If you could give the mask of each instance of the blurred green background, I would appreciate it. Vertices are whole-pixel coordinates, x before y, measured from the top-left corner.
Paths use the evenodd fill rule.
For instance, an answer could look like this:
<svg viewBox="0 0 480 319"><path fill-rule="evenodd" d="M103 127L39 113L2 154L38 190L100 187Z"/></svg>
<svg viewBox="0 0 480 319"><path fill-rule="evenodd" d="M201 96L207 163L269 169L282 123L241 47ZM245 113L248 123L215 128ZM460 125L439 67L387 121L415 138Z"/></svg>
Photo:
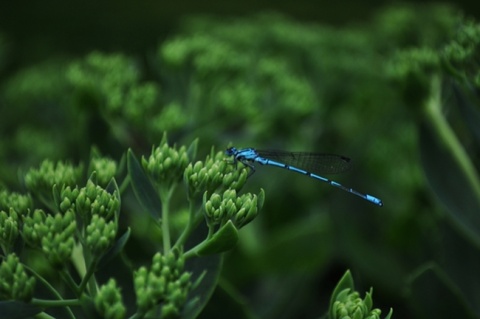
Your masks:
<svg viewBox="0 0 480 319"><path fill-rule="evenodd" d="M182 145L199 138L199 160L208 154L213 145L217 151L232 146L337 153L353 158L356 166L350 173L332 178L346 185L383 199L384 207L379 208L356 197L300 175L268 167L259 167L244 191L258 192L260 186L266 190L266 201L260 216L241 231L237 249L228 253L220 285L201 318L318 318L327 311L330 293L346 269L351 269L360 293L373 287L374 305L386 313L391 306L396 318L480 318L479 241L478 198L474 196L457 204L473 186L463 180L454 155L450 155L420 109L425 93L422 86L391 79L388 66L398 51L410 48L441 48L450 42L460 25L459 15L480 16L480 4L471 1L455 4L375 2L330 2L296 1L219 3L214 1L176 3L119 1L77 3L51 1L1 4L0 15L0 181L3 187L22 192L22 172L46 159L80 161L89 159L92 144L102 153L118 160L128 147L140 154L148 154L152 144L158 144L165 130L170 141ZM477 169L480 152L478 131L466 122L479 114L479 104L468 105L466 115L454 100L455 85L445 92L447 121L472 165ZM140 222L130 220L139 243L142 239ZM478 54L471 70L478 72ZM126 201L124 211L133 210Z"/></svg>

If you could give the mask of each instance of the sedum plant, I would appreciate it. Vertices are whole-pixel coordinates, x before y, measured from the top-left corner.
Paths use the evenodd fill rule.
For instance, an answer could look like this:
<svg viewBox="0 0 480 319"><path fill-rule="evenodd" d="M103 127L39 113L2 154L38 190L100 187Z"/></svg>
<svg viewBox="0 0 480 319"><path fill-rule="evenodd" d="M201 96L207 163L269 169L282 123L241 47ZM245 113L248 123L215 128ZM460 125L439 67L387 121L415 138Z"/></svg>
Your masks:
<svg viewBox="0 0 480 319"><path fill-rule="evenodd" d="M2 191L0 219L2 258L0 265L0 312L7 318L47 317L70 318L195 318L201 313L218 282L224 252L233 248L238 240L238 230L255 219L263 205L265 195L262 189L258 194L240 193L247 179L247 168L237 168L226 159L223 153L212 150L205 160L194 162L197 140L188 147L169 145L165 134L160 144L152 148L151 154L138 160L131 149L126 153L126 173L123 184L132 186L119 188L114 176L105 187L99 185L97 175L111 174L116 165L109 159L94 158L89 166L95 168L82 187L74 183L79 180L82 166L46 161L40 165L40 169L32 169L25 174L26 185L30 191L29 196ZM141 230L122 227L120 214L125 214L130 218L138 218L138 209L143 210L161 235L155 252L148 262L134 267L123 252L131 236ZM379 318L380 311L372 308L371 291L362 302L352 288L344 288L346 282L354 282L348 272L334 293L335 302L331 304L330 318L345 318L350 314L355 318ZM137 201L137 210L122 209L122 197L132 189ZM173 216L182 213L182 206L186 207L187 217L183 223L172 223ZM118 268L123 269L128 276L115 274ZM179 194L184 200L174 201ZM50 185L51 195L46 194Z"/></svg>
<svg viewBox="0 0 480 319"><path fill-rule="evenodd" d="M366 293L364 299L360 299L360 294L354 290L354 282L352 277L350 271L347 271L340 280L334 290L330 303L330 307L328 315L328 319L348 319L352 318L359 319L381 319L381 310L377 308L372 309L373 304L372 297L372 289ZM393 309L390 309L389 313L383 318L386 319L390 319L393 313Z"/></svg>
<svg viewBox="0 0 480 319"><path fill-rule="evenodd" d="M25 175L25 185L29 191L28 196L2 190L0 194L0 236L1 252L0 275L0 313L13 318L26 318L31 316L69 318L100 317L105 318L194 318L201 312L217 283L223 253L234 247L238 239L238 230L254 219L263 205L264 195L263 189L257 194L238 194L245 183L247 174L246 169L237 169L226 161L222 152L213 152L203 161L192 162L195 157L197 142L192 143L189 148L169 145L165 134L159 146L153 147L151 155L138 160L130 149L127 154L125 164L127 170L121 190L116 183L117 163L94 152L89 167L90 177L82 184L83 165L75 166L69 163L44 161L38 169L32 168ZM131 265L127 256L120 257L131 236L131 227L120 225L121 213L133 219L140 206L148 212L148 216L161 233L161 240L149 262L136 266ZM122 197L132 189L137 198L136 211L122 208ZM188 210L188 217L183 224L170 223L171 218L182 212L182 206ZM122 268L129 276L105 275L104 269L111 273L112 266ZM183 193L183 199L180 203L171 200ZM134 297L135 303L125 300L125 295ZM190 262L196 259L200 260L196 268ZM103 187L106 176L110 176L110 181ZM134 234L140 230L133 229Z"/></svg>

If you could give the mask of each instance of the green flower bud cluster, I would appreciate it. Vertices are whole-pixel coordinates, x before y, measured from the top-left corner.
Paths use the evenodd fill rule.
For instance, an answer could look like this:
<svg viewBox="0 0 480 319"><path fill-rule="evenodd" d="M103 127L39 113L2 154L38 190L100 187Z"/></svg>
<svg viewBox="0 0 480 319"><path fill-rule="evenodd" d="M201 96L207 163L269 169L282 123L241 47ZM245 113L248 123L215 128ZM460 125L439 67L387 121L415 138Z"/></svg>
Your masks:
<svg viewBox="0 0 480 319"><path fill-rule="evenodd" d="M10 252L19 234L20 221L21 217L27 214L32 206L32 200L30 196L16 193L10 193L3 189L0 193L0 246L5 254Z"/></svg>
<svg viewBox="0 0 480 319"><path fill-rule="evenodd" d="M45 212L41 209L37 209L24 218L23 229L23 238L27 244L32 247L39 248L41 247L41 242L42 238L47 231L48 230L45 224L46 216Z"/></svg>
<svg viewBox="0 0 480 319"><path fill-rule="evenodd" d="M130 90L126 93L124 104L124 113L127 119L129 119L138 127L145 126L146 121L145 120L152 112L153 109L158 108L157 103L160 95L160 91L158 85L152 82L146 82L148 83L139 84L132 86Z"/></svg>
<svg viewBox="0 0 480 319"><path fill-rule="evenodd" d="M400 79L409 77L410 76L419 76L425 73L429 73L439 70L440 60L438 53L434 50L429 48L414 48L412 49L398 52L388 66L387 70L392 78Z"/></svg>
<svg viewBox="0 0 480 319"><path fill-rule="evenodd" d="M75 209L75 203L80 191L77 187L71 188L73 187L63 185L59 198L61 198L61 199L58 204L58 206L61 212L65 212L71 209Z"/></svg>
<svg viewBox="0 0 480 319"><path fill-rule="evenodd" d="M246 170L238 170L232 165L225 161L224 154L223 152L219 152L214 156L207 156L205 162L198 161L194 164L190 163L185 170L184 175L184 180L188 188L188 193L190 198L194 197L206 191L212 193L215 191L223 191L227 189L231 189L240 190L245 183L248 175Z"/></svg>
<svg viewBox="0 0 480 319"><path fill-rule="evenodd" d="M114 114L118 113L124 104L124 95L127 90L138 81L139 75L138 69L134 65L134 61L121 54L106 54L99 52L92 52L82 60L71 64L68 69L66 74L69 81L77 90L91 98L98 99L102 106L105 106L108 111Z"/></svg>
<svg viewBox="0 0 480 319"><path fill-rule="evenodd" d="M85 224L89 224L93 215L98 215L106 220L110 220L115 216L115 212L119 209L120 205L119 197L116 190L113 194L111 194L99 186L94 184L90 179L87 183L86 187L80 189L75 200L75 207L76 211L83 220ZM69 196L75 195L75 190L72 191L65 189L65 194L68 200L65 200L65 208L70 201Z"/></svg>
<svg viewBox="0 0 480 319"><path fill-rule="evenodd" d="M19 216L13 208L8 209L8 213L2 210L0 212L0 246L5 254L10 252L14 244L18 237L19 233Z"/></svg>
<svg viewBox="0 0 480 319"><path fill-rule="evenodd" d="M28 210L32 208L32 200L30 196L12 192L12 193L5 190L0 190L0 210L4 210L6 211L12 208L21 215L27 214Z"/></svg>
<svg viewBox="0 0 480 319"><path fill-rule="evenodd" d="M361 299L358 292L354 291L352 293L351 289L347 288L342 291L337 295L336 300L333 305L333 313L334 319L380 319L381 309L372 309L373 302L372 299L372 291L367 292L364 300Z"/></svg>
<svg viewBox="0 0 480 319"><path fill-rule="evenodd" d="M89 249L94 255L99 256L109 248L112 244L116 236L117 232L117 223L113 220L107 222L104 218L97 215L93 215L90 223L86 229L86 242Z"/></svg>
<svg viewBox="0 0 480 319"><path fill-rule="evenodd" d="M457 29L455 39L445 46L444 51L445 56L452 62L470 62L470 60L475 58L478 54L478 50L480 49L480 24L478 24L473 21L467 21Z"/></svg>
<svg viewBox="0 0 480 319"><path fill-rule="evenodd" d="M176 250L168 252L165 256L159 253L154 255L150 271L145 267L139 268L134 274L134 284L137 297L138 312L145 313L151 310L157 305L161 303L161 308L162 318L178 317L182 307L184 304L191 286L191 273L184 271L184 258L181 252Z"/></svg>
<svg viewBox="0 0 480 319"><path fill-rule="evenodd" d="M248 193L238 197L236 190L230 189L227 190L221 195L215 193L211 195L210 199L206 202L206 192L204 196L204 205L207 222L211 225L221 225L225 223L230 219L238 229L244 226L254 219L263 205L264 199L264 193L262 189L258 196Z"/></svg>
<svg viewBox="0 0 480 319"><path fill-rule="evenodd" d="M108 158L103 157L99 158L94 158L90 161L89 174L96 172L97 181L99 185L107 185L110 181L115 175L117 171L117 163L113 160Z"/></svg>
<svg viewBox="0 0 480 319"><path fill-rule="evenodd" d="M44 160L38 169L30 169L25 176L25 183L28 189L37 192L45 194L50 194L52 190L53 185L76 185L82 176L83 170L83 166L74 167L73 165L61 162L57 162L56 164L49 160Z"/></svg>
<svg viewBox="0 0 480 319"><path fill-rule="evenodd" d="M105 285L101 286L94 300L95 308L102 318L109 319L120 319L125 318L126 309L122 301L122 298L120 290L116 285L116 281L114 279L110 279Z"/></svg>
<svg viewBox="0 0 480 319"><path fill-rule="evenodd" d="M153 134L158 133L156 134L166 131L174 131L180 128L184 127L188 120L188 116L180 103L174 101L163 106L160 113L156 114L152 119L150 124L153 125L151 129Z"/></svg>
<svg viewBox="0 0 480 319"><path fill-rule="evenodd" d="M28 276L18 257L12 253L7 256L0 264L0 300L18 300L27 302L31 300L35 285L35 278Z"/></svg>
<svg viewBox="0 0 480 319"><path fill-rule="evenodd" d="M175 145L172 147L169 146L166 140L165 134L159 147L153 149L152 153L148 159L142 158L142 165L156 183L169 187L181 180L185 169L187 167L189 160L187 154L186 147L182 146L178 151Z"/></svg>
<svg viewBox="0 0 480 319"><path fill-rule="evenodd" d="M27 243L34 247L40 248L52 265L56 267L61 267L68 261L72 254L75 243L75 238L74 238L76 227L75 214L71 209L63 214L47 215L41 210L35 210L31 216L27 216L24 221L23 232L23 237Z"/></svg>
<svg viewBox="0 0 480 319"><path fill-rule="evenodd" d="M120 200L116 191L111 194L104 189L89 180L84 188L79 189L78 187L72 188L69 186L63 187L59 195L58 206L61 212L76 212L82 222L79 227L86 239L85 243L92 254L98 256L105 252L112 244L116 236L118 228L116 213L120 206Z"/></svg>

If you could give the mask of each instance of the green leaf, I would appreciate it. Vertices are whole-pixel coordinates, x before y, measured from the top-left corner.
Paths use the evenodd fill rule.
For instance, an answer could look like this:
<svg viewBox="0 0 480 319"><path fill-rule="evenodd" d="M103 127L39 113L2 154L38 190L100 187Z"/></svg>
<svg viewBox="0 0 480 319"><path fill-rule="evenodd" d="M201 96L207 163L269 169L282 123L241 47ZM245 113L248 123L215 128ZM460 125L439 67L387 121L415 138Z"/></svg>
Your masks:
<svg viewBox="0 0 480 319"><path fill-rule="evenodd" d="M475 241L476 245L480 245L480 202L474 189L468 185L472 185L452 155L439 140L439 137L434 135L429 127L425 125L420 125L420 148L422 165L430 186L437 196L440 201L446 206L447 212L466 235Z"/></svg>
<svg viewBox="0 0 480 319"><path fill-rule="evenodd" d="M17 319L28 318L33 316L43 311L42 309L36 306L26 303L18 301L0 301L0 319Z"/></svg>
<svg viewBox="0 0 480 319"><path fill-rule="evenodd" d="M93 182L93 184L98 185L97 172L95 171L93 171L88 179L89 180Z"/></svg>
<svg viewBox="0 0 480 319"><path fill-rule="evenodd" d="M191 143L187 150L187 154L189 161L193 162L196 156L198 147L198 138Z"/></svg>
<svg viewBox="0 0 480 319"><path fill-rule="evenodd" d="M127 230L115 243L100 259L97 266L97 270L103 267L107 264L117 255L122 251L128 240L131 232L130 228L127 229Z"/></svg>
<svg viewBox="0 0 480 319"><path fill-rule="evenodd" d="M193 258L189 259L186 264L186 270L193 272L192 278L192 282L194 282L201 276L203 276L201 283L196 288L191 290L187 298L187 301L182 311L181 318L186 319L194 319L199 315L210 299L217 285L223 262L223 255L212 255L207 257Z"/></svg>
<svg viewBox="0 0 480 319"><path fill-rule="evenodd" d="M121 159L119 161L117 168L117 172L116 176L123 176L124 173L126 168L126 164L127 158L126 153L122 153Z"/></svg>
<svg viewBox="0 0 480 319"><path fill-rule="evenodd" d="M354 289L354 283L353 278L351 275L350 270L347 270L346 272L337 284L331 296L329 311L329 318L334 318L333 309L333 305L336 300L337 296L343 291L347 289L351 291L355 290Z"/></svg>
<svg viewBox="0 0 480 319"><path fill-rule="evenodd" d="M195 252L199 256L204 256L208 255L221 253L229 250L233 248L236 244L238 240L238 231L231 220L230 220L221 228L208 240L199 245Z"/></svg>
<svg viewBox="0 0 480 319"><path fill-rule="evenodd" d="M161 213L161 203L160 199L151 182L147 176L144 172L140 164L130 148L127 155L127 165L129 174L131 179L131 183L135 194L137 198L140 203L150 214L156 220L160 219Z"/></svg>
<svg viewBox="0 0 480 319"><path fill-rule="evenodd" d="M112 178L108 184L105 189L108 193L113 194L117 191L117 198L120 199L118 194L119 194L118 184L116 182L115 178Z"/></svg>

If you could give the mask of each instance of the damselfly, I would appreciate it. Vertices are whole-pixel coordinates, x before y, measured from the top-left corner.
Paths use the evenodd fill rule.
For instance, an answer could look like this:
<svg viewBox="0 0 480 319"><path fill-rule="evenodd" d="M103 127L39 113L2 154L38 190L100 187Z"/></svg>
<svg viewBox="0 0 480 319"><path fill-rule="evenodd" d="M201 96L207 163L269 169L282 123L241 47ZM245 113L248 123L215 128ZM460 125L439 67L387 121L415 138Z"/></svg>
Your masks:
<svg viewBox="0 0 480 319"><path fill-rule="evenodd" d="M269 165L282 168L302 174L306 175L358 196L370 202L379 206L383 206L382 201L372 195L361 193L351 188L346 187L336 182L321 176L317 174L332 174L344 172L350 168L351 162L349 158L338 155L316 153L298 152L274 151L258 150L251 148L237 149L234 147L230 147L225 152L227 156L233 156L233 164L240 162L251 169L249 176L255 172L254 162L263 165Z"/></svg>

